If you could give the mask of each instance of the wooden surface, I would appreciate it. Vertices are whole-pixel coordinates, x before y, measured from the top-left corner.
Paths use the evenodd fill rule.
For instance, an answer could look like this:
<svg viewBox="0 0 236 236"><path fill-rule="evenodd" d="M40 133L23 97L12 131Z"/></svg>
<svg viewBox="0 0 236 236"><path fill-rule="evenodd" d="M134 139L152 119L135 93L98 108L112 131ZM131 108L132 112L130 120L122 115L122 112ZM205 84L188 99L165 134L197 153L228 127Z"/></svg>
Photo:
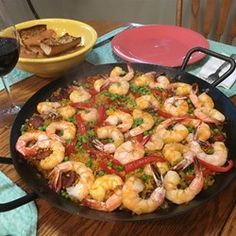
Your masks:
<svg viewBox="0 0 236 236"><path fill-rule="evenodd" d="M169 235L223 235L227 236L236 234L236 181L234 181L227 189L214 199L187 214L166 220L146 223L124 223L96 221L69 214L53 207L46 200L42 199L35 200L38 210L38 227L37 231L39 236L54 235L83 235L87 236L92 235L114 235L112 236L121 235ZM45 79L34 76L12 86L12 92L14 97L17 102L24 102L33 94L53 79ZM30 191L17 173L12 165L0 165L0 170L25 190ZM10 156L9 149L9 138L10 128L5 128L0 130L0 156ZM101 35L120 25L119 23L100 22L89 22L97 31ZM5 92L1 90L0 95L0 103L1 107L5 104L7 100ZM233 101L236 105L236 96Z"/></svg>

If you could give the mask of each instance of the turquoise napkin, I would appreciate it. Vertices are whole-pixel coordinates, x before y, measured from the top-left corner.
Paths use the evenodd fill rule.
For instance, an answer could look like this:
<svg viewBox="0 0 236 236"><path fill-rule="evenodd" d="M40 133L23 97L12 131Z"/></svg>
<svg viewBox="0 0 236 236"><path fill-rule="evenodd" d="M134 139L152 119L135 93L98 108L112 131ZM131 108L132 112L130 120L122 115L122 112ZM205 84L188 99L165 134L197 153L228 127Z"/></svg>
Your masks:
<svg viewBox="0 0 236 236"><path fill-rule="evenodd" d="M96 48L89 53L86 59L89 62L96 65L120 62L124 62L113 53L111 48L111 44L110 42L108 43L97 48ZM216 42L212 40L208 40L210 45L210 49L219 53L223 53L224 54L229 55L233 53L236 53L236 47L229 45L221 43ZM201 68L207 60L200 60L202 61L198 62L191 66L188 66L187 71L192 74L197 76ZM220 86L216 87L220 90L227 96L230 97L236 94L236 83L234 83L234 84L230 89L226 89ZM119 29L109 32L109 33L98 38L98 42L109 37L117 34L117 32L120 32L120 27ZM121 32L122 31L126 28L121 28Z"/></svg>
<svg viewBox="0 0 236 236"><path fill-rule="evenodd" d="M0 213L0 236L12 235L13 236L32 236L36 235L37 225L38 214L37 213L37 209L34 202L29 203L24 205L13 210L5 212ZM25 195L26 193L9 179L5 174L0 171L0 202L2 203L11 201L16 199Z"/></svg>
<svg viewBox="0 0 236 236"><path fill-rule="evenodd" d="M31 76L32 74L28 72L15 68L9 73L9 74L5 76L5 80L8 86L12 86L11 85L16 83L27 78ZM4 86L1 80L0 81L0 92L4 87Z"/></svg>

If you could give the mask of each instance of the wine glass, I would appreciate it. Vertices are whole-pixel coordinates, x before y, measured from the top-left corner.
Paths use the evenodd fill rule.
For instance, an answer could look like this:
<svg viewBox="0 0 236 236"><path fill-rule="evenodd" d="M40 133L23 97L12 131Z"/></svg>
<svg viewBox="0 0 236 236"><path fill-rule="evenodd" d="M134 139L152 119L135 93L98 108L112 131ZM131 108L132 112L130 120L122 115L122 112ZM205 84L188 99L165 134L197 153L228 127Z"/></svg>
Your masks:
<svg viewBox="0 0 236 236"><path fill-rule="evenodd" d="M20 48L18 34L16 29L14 25L10 20L4 13L2 9L0 9L0 77L3 85L7 94L10 104L7 108L3 108L3 104L1 105L0 110L0 127L6 126L12 123L16 115L20 111L20 106L15 103L10 92L10 88L7 83L5 75L12 71L18 61Z"/></svg>

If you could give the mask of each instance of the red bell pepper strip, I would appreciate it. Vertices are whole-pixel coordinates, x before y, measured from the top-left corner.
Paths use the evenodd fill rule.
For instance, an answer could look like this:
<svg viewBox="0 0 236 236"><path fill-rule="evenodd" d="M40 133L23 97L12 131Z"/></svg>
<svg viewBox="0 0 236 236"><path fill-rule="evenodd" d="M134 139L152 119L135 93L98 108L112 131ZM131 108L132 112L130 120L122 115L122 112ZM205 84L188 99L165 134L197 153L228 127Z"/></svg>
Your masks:
<svg viewBox="0 0 236 236"><path fill-rule="evenodd" d="M94 96L98 93L95 89L91 88L92 89L88 89L88 93L89 92L91 96Z"/></svg>
<svg viewBox="0 0 236 236"><path fill-rule="evenodd" d="M76 138L72 140L71 143L68 144L65 149L65 155L68 156L75 150L76 142L77 144L77 139Z"/></svg>
<svg viewBox="0 0 236 236"><path fill-rule="evenodd" d="M103 170L108 174L113 174L117 175L122 178L123 181L124 179L124 175L123 175L119 172L112 168L108 167L105 161L99 161L99 167Z"/></svg>
<svg viewBox="0 0 236 236"><path fill-rule="evenodd" d="M166 118L171 118L174 116L171 114L166 112L161 110L162 109L157 109L157 111L158 115L163 117Z"/></svg>
<svg viewBox="0 0 236 236"><path fill-rule="evenodd" d="M150 139L151 137L151 135L142 136L144 135L142 134L140 134L136 136L136 140L142 145L144 146Z"/></svg>
<svg viewBox="0 0 236 236"><path fill-rule="evenodd" d="M152 93L166 99L168 97L168 93L165 91L161 91L158 89L152 89L152 91L151 89Z"/></svg>
<svg viewBox="0 0 236 236"><path fill-rule="evenodd" d="M86 128L84 123L82 119L80 114L78 114L75 116L76 122L76 126L77 124L78 131L81 135L85 135L86 133Z"/></svg>
<svg viewBox="0 0 236 236"><path fill-rule="evenodd" d="M106 110L104 106L100 106L97 110L98 117L97 120L97 124L99 125L103 123L103 122L106 118Z"/></svg>
<svg viewBox="0 0 236 236"><path fill-rule="evenodd" d="M75 108L82 109L92 108L94 105L94 103L86 102L79 102L75 103L70 103L70 107L71 106Z"/></svg>
<svg viewBox="0 0 236 236"><path fill-rule="evenodd" d="M99 154L99 151L91 147L87 144L86 143L82 143L83 148L87 150L89 153L95 155Z"/></svg>
<svg viewBox="0 0 236 236"><path fill-rule="evenodd" d="M147 156L139 159L126 164L124 167L126 172L130 172L141 167L145 166L147 164L154 162L164 162L166 161L162 158L164 157L158 156Z"/></svg>
<svg viewBox="0 0 236 236"><path fill-rule="evenodd" d="M228 172L234 165L233 161L231 160L229 160L227 161L227 165L225 166L216 166L208 163L198 158L199 162L206 168L213 172Z"/></svg>

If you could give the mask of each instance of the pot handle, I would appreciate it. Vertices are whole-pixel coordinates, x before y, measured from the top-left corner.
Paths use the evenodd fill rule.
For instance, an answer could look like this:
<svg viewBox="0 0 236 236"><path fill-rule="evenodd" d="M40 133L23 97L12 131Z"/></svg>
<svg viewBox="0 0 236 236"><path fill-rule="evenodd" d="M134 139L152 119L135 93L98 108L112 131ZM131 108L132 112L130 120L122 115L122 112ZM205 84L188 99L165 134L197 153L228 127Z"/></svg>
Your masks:
<svg viewBox="0 0 236 236"><path fill-rule="evenodd" d="M34 200L39 196L37 194L33 192L33 193L26 194L26 195L22 197L12 201L5 203L0 203L0 212L3 212L11 210L21 206Z"/></svg>
<svg viewBox="0 0 236 236"><path fill-rule="evenodd" d="M34 200L39 196L37 194L33 192L34 193L27 194L24 196L12 201L5 203L0 203L0 212L3 212L11 210L21 206ZM0 157L0 163L3 164L13 164L12 158L6 157Z"/></svg>
<svg viewBox="0 0 236 236"><path fill-rule="evenodd" d="M214 81L211 85L215 87L216 86L228 77L234 70L236 66L236 65L235 61L231 58L218 53L205 48L199 47L195 47L188 51L185 57L181 66L181 71L184 71L192 54L196 52L201 52L207 55L215 57L225 61L229 63L230 65L230 67L223 75L219 76L219 78Z"/></svg>

